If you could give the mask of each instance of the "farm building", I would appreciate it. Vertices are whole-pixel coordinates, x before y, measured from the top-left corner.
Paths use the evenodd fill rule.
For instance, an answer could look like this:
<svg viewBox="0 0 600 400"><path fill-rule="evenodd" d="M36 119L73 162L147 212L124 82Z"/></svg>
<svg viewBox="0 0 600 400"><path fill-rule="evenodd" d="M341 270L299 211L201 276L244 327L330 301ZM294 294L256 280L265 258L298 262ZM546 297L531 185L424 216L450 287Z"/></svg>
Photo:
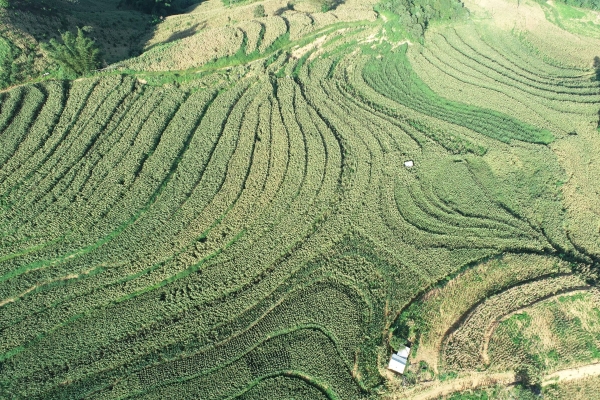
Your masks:
<svg viewBox="0 0 600 400"><path fill-rule="evenodd" d="M404 162L404 166L408 168L412 168L414 165L414 161L410 160Z"/></svg>
<svg viewBox="0 0 600 400"><path fill-rule="evenodd" d="M403 374L404 371L407 364L407 360L410 352L410 347L405 346L396 353L392 355L388 368L393 371L398 373Z"/></svg>

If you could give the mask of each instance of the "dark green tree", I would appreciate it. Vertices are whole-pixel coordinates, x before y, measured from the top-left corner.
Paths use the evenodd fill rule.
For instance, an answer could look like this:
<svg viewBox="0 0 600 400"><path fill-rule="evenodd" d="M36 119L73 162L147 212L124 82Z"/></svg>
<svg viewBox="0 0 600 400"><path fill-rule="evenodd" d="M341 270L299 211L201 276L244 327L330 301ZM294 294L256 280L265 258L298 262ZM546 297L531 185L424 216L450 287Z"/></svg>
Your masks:
<svg viewBox="0 0 600 400"><path fill-rule="evenodd" d="M56 62L68 76L79 76L87 74L100 67L101 51L92 39L86 37L82 29L78 28L77 36L68 31L61 35L63 43L60 43L52 38L48 44L42 44L42 49L48 54L49 58Z"/></svg>
<svg viewBox="0 0 600 400"><path fill-rule="evenodd" d="M600 10L600 0L558 0L561 2L571 6L591 9L596 10Z"/></svg>

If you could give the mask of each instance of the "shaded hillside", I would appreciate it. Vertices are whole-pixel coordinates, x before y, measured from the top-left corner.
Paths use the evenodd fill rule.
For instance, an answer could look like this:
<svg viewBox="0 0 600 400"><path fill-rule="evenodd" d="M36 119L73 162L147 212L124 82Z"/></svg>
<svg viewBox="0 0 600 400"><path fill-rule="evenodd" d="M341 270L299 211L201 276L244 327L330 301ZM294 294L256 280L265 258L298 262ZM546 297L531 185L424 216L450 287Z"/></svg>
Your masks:
<svg viewBox="0 0 600 400"><path fill-rule="evenodd" d="M85 27L89 34L103 50L105 64L109 64L128 58L141 52L143 45L143 36L153 29L152 17L139 11L119 8L119 0L96 1L92 0L46 0L42 2L19 2L12 8L0 10L0 35L2 42L15 49L10 56L3 56L0 49L0 59L4 58L5 62L18 64L18 68L12 81L7 84L15 84L54 71L54 66L41 50L40 43L48 42L51 38L60 39L60 32L69 31L76 32L78 27Z"/></svg>

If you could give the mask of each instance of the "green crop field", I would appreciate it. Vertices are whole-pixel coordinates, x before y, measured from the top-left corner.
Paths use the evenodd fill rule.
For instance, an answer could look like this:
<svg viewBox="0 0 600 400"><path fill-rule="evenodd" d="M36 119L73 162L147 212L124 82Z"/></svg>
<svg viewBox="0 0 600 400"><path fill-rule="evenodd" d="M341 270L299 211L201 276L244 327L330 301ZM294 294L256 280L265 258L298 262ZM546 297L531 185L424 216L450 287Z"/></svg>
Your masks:
<svg viewBox="0 0 600 400"><path fill-rule="evenodd" d="M0 97L0 399L332 399L536 398L538 392L556 399L595 384L600 373L600 298L597 289L600 258L600 52L600 13L572 5L511 0L430 2L423 0L348 1L283 0L185 2L186 8L118 1L59 0L43 9L24 0L0 1ZM80 72L68 66L86 54L81 40L60 59L60 33L81 27L89 46L99 46L104 61ZM404 376L386 369L392 352L410 341L412 350ZM570 372L581 366L590 370L584 377Z"/></svg>

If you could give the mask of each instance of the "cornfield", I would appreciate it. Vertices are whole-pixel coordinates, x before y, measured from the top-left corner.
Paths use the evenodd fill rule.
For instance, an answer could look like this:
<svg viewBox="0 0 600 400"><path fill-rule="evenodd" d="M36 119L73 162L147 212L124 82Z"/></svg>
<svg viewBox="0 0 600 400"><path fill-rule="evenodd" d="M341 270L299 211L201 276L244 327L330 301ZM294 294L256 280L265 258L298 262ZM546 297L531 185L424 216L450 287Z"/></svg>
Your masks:
<svg viewBox="0 0 600 400"><path fill-rule="evenodd" d="M452 274L502 255L525 253L537 266L520 265L512 274L491 274L487 283L464 298L452 317L459 320L443 339L440 365L448 369L466 369L481 364L481 342L499 318L562 290L588 289L575 267L595 264L594 253L578 243L578 229L566 229L575 216L567 210L560 182L567 181L563 154L555 150L569 135L571 124L587 125L600 98L600 86L577 66L555 66L542 56L523 62L529 51L515 40L488 41L463 33L468 27L433 31L424 46L368 40L383 23L381 19L325 28L301 13L264 18L194 35L153 49L130 61L128 68L157 71L194 68L240 52L257 55L261 62L230 72L218 70L198 74L198 85L149 85L127 74L111 73L70 82L48 81L13 88L0 96L0 398L55 399L62 398L251 399L306 398L353 399L374 397L381 388L390 327L411 301ZM290 56L296 39L330 35L300 58ZM551 264L562 257L575 269L555 276ZM429 308L432 324L442 319Z"/></svg>

